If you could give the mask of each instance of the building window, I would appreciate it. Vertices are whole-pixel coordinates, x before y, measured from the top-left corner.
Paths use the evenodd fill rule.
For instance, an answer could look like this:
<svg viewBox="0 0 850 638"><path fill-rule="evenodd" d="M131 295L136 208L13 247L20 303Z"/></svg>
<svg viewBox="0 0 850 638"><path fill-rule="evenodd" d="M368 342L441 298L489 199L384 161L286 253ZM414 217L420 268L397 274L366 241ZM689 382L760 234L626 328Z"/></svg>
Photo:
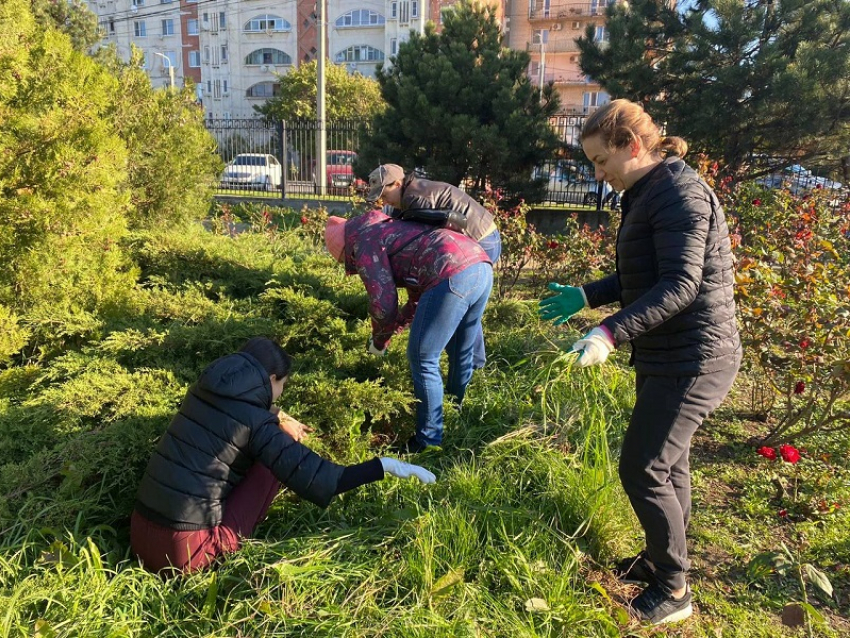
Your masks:
<svg viewBox="0 0 850 638"><path fill-rule="evenodd" d="M350 47L337 53L334 59L336 63L360 62L379 61L384 60L384 52L367 45L359 45Z"/></svg>
<svg viewBox="0 0 850 638"><path fill-rule="evenodd" d="M583 105L586 111L587 110L602 106L610 101L610 97L607 93L594 91L592 92L583 92Z"/></svg>
<svg viewBox="0 0 850 638"><path fill-rule="evenodd" d="M419 17L418 6L418 0L412 0L411 3L411 17L413 18L417 18Z"/></svg>
<svg viewBox="0 0 850 638"><path fill-rule="evenodd" d="M174 35L174 19L164 19L161 21L162 29L162 35L167 36Z"/></svg>
<svg viewBox="0 0 850 638"><path fill-rule="evenodd" d="M165 55L169 62L167 65L163 59L163 64L166 68L170 65L172 67L176 69L179 61L177 52L172 51L167 51L162 54Z"/></svg>
<svg viewBox="0 0 850 638"><path fill-rule="evenodd" d="M188 60L190 68L198 68L201 66L201 62L200 51L197 50L193 50L189 52Z"/></svg>
<svg viewBox="0 0 850 638"><path fill-rule="evenodd" d="M391 45L391 55L396 55L397 53L397 40L396 38L392 38L390 43Z"/></svg>
<svg viewBox="0 0 850 638"><path fill-rule="evenodd" d="M245 60L245 65L291 65L292 61L290 56L281 50L269 48L262 48L254 51L247 56Z"/></svg>
<svg viewBox="0 0 850 638"><path fill-rule="evenodd" d="M169 4L173 2L175 0L160 0L160 3L163 4Z"/></svg>
<svg viewBox="0 0 850 638"><path fill-rule="evenodd" d="M399 2L395 1L391 3L391 18L396 19L397 19L398 15L398 3Z"/></svg>
<svg viewBox="0 0 850 638"><path fill-rule="evenodd" d="M109 33L113 35L115 34L115 22L114 18L110 18L109 21Z"/></svg>
<svg viewBox="0 0 850 638"><path fill-rule="evenodd" d="M208 95L212 94L212 84L211 80L207 80L207 89L206 91Z"/></svg>
<svg viewBox="0 0 850 638"><path fill-rule="evenodd" d="M250 87L247 91L246 96L249 98L269 98L277 96L280 94L280 84L272 82L261 82Z"/></svg>
<svg viewBox="0 0 850 638"><path fill-rule="evenodd" d="M146 37L146 25L145 21L134 21L134 33L135 37Z"/></svg>
<svg viewBox="0 0 850 638"><path fill-rule="evenodd" d="M229 58L228 57L228 47L225 43L225 45L221 45L221 59L222 63L227 63Z"/></svg>
<svg viewBox="0 0 850 638"><path fill-rule="evenodd" d="M282 18L274 15L262 15L252 19L244 25L244 32L263 32L267 31L274 32L286 32L291 30L291 24Z"/></svg>
<svg viewBox="0 0 850 638"><path fill-rule="evenodd" d="M187 35L195 36L199 35L199 21L196 19L189 19L187 22Z"/></svg>
<svg viewBox="0 0 850 638"><path fill-rule="evenodd" d="M226 28L226 15L224 11L220 11L222 12L219 12L219 25L220 29L225 30Z"/></svg>
<svg viewBox="0 0 850 638"><path fill-rule="evenodd" d="M145 5L145 0L132 0L131 5L134 7L144 7Z"/></svg>
<svg viewBox="0 0 850 638"><path fill-rule="evenodd" d="M211 51L210 46L205 46L204 49L204 63L209 64L211 61Z"/></svg>
<svg viewBox="0 0 850 638"><path fill-rule="evenodd" d="M609 38L608 30L603 26L597 26L595 31L594 40L598 42L608 42Z"/></svg>
<svg viewBox="0 0 850 638"><path fill-rule="evenodd" d="M383 15L373 11L362 9L352 11L341 16L336 20L335 25L339 28L369 26L377 26L384 25L386 21Z"/></svg>
<svg viewBox="0 0 850 638"><path fill-rule="evenodd" d="M532 44L537 45L549 43L548 42L549 29L535 29L532 33Z"/></svg>
<svg viewBox="0 0 850 638"><path fill-rule="evenodd" d="M225 78L222 82L222 86L223 92L224 95L228 95L229 91L228 82Z"/></svg>

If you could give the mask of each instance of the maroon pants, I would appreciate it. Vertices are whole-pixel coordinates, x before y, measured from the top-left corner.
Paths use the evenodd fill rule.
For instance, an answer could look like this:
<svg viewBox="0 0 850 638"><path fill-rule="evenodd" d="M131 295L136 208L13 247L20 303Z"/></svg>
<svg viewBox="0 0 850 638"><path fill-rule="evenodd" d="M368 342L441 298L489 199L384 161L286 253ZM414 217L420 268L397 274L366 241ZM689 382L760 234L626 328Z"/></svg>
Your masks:
<svg viewBox="0 0 850 638"><path fill-rule="evenodd" d="M154 523L134 511L131 518L131 548L146 569L156 572L165 570L192 571L207 566L220 555L237 551L241 538L249 536L260 522L264 519L272 501L281 488L280 484L271 472L263 465L256 463L237 487L232 490L225 504L223 519L220 525L212 528L192 531L179 531Z"/></svg>

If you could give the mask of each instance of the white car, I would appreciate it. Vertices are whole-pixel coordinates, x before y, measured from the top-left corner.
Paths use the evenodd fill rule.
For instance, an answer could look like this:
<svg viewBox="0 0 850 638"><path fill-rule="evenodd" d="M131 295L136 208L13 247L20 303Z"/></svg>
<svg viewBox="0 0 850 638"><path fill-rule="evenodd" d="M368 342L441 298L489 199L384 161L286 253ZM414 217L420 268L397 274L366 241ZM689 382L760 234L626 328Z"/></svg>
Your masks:
<svg viewBox="0 0 850 638"><path fill-rule="evenodd" d="M280 162L272 155L268 154L246 153L237 155L234 159L227 164L221 178L221 188L263 190L269 191L281 188L282 178L282 168Z"/></svg>

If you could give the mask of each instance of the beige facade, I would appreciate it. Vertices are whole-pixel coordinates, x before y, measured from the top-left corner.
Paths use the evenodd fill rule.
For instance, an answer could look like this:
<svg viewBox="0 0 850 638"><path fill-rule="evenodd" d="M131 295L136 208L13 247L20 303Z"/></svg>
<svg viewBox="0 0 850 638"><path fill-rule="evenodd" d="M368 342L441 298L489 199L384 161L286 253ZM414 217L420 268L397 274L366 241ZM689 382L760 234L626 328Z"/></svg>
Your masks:
<svg viewBox="0 0 850 638"><path fill-rule="evenodd" d="M209 118L242 118L255 116L254 106L277 94L279 78L300 63L314 59L318 53L315 0L284 2L277 0L114 0L89 0L89 6L98 16L105 37L102 44L115 44L123 59L129 59L131 44L141 49L145 56L145 66L155 87L167 87L173 74L176 87L192 82ZM563 113L587 113L609 98L592 79L584 77L578 66L578 48L574 42L590 25L597 40L607 41L604 12L608 3L622 0L498 0L495 12L505 31L505 44L511 48L528 51L532 59L528 71L533 84L553 82L561 97ZM410 38L411 31L422 33L429 19L440 28L443 14L457 0L327 0L327 50L330 61L345 65L349 72L372 76L378 62L388 63L400 44Z"/></svg>
<svg viewBox="0 0 850 638"><path fill-rule="evenodd" d="M528 72L532 83L539 87L543 83L553 82L561 98L561 110L565 113L587 113L608 101L609 97L593 79L585 76L579 68L579 51L574 39L584 35L589 26L592 30L596 41L608 42L608 33L605 24L605 10L609 4L619 3L624 0L509 0L506 16L507 43L510 48L527 50L531 56L531 62Z"/></svg>

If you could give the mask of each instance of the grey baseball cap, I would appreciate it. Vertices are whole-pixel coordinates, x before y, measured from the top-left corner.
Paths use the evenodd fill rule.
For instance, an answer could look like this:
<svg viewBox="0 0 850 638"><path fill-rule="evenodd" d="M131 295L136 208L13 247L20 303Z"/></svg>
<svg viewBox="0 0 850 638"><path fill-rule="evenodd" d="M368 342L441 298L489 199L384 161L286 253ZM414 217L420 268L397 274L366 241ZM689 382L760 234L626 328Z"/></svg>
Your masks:
<svg viewBox="0 0 850 638"><path fill-rule="evenodd" d="M369 189L366 198L367 201L372 203L377 201L381 196L385 187L397 181L403 180L404 176L404 171L402 167L396 164L382 164L370 173L369 178Z"/></svg>

